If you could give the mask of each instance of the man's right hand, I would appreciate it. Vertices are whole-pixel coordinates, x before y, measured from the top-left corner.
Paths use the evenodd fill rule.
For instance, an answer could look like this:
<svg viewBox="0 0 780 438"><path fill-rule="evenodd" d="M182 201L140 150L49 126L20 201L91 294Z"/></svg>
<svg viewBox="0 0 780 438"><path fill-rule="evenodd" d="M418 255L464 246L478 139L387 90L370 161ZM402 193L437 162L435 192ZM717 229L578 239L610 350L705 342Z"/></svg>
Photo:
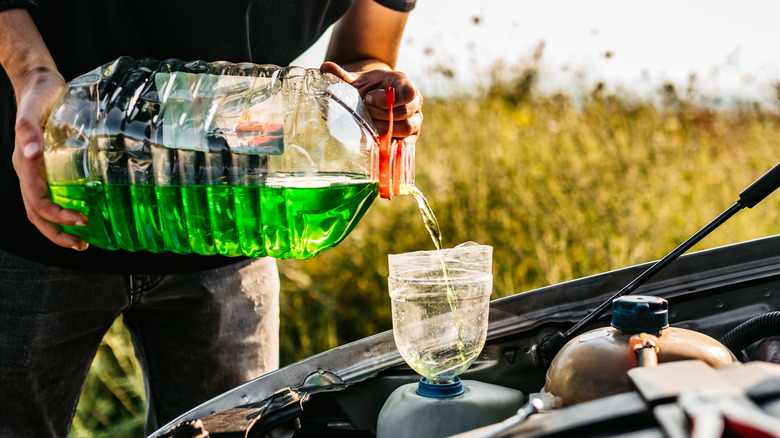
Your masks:
<svg viewBox="0 0 780 438"><path fill-rule="evenodd" d="M47 115L65 83L27 11L23 9L10 9L0 13L0 62L13 84L17 101L17 115L15 127L15 148L13 154L13 165L20 182L20 189L28 218L44 236L59 246L82 250L87 248L87 244L76 236L62 231L59 225L86 225L87 219L81 212L63 208L52 202L50 197L42 155L43 149L43 136L42 127Z"/></svg>
<svg viewBox="0 0 780 438"><path fill-rule="evenodd" d="M16 137L13 158L13 165L19 179L21 192L28 218L42 234L57 245L78 250L86 249L87 245L83 240L74 235L62 231L59 225L86 225L87 219L83 214L77 211L63 208L53 202L50 197L42 155L43 149L43 137L42 126L55 98L59 95L65 82L59 72L39 69L29 73L23 90L16 89L19 94L15 133Z"/></svg>

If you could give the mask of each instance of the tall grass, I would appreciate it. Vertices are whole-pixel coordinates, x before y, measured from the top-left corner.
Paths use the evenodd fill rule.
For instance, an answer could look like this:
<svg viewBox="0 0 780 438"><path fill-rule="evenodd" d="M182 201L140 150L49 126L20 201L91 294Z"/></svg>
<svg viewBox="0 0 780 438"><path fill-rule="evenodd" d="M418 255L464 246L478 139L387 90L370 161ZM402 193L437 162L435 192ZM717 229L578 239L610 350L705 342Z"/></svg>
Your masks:
<svg viewBox="0 0 780 438"><path fill-rule="evenodd" d="M132 347L129 336L118 318L104 338L87 377L74 420L70 435L73 438L102 438L143 436L144 410L144 395L143 380L140 369L132 353Z"/></svg>
<svg viewBox="0 0 780 438"><path fill-rule="evenodd" d="M424 130L417 146L417 186L426 194L441 225L445 247L470 240L494 246L494 298L660 258L736 201L739 191L780 160L780 116L757 106L745 105L716 110L680 99L671 87L664 88L660 105L607 95L600 87L575 102L567 96L536 96L532 91L533 76L521 76L517 81L497 85L478 97L461 97L426 101ZM282 283L282 364L286 364L346 342L392 328L387 287L387 254L433 248L412 198L401 196L390 201L378 200L351 235L337 247L309 261L280 260ZM119 384L98 378L103 387L89 383L80 404L72 436L98 436L98 431L140 437L141 407L137 397L142 391L136 369L119 369ZM780 233L780 193L776 193L754 209L741 212L693 249L698 250ZM114 368L130 360L129 344L118 329L109 335L89 377L104 375L107 361ZM129 396L113 391L123 387Z"/></svg>

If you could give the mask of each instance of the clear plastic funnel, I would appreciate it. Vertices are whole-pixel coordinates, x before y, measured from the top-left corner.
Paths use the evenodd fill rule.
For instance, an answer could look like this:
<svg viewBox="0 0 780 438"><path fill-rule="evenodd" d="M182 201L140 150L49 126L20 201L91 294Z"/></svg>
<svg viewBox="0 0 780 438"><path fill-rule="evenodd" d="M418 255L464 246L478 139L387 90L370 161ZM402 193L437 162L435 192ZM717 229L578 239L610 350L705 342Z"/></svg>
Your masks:
<svg viewBox="0 0 780 438"><path fill-rule="evenodd" d="M423 251L389 255L389 291L391 295L394 338L399 352L409 366L432 383L448 383L470 366L481 352L486 338L490 295L492 290L492 247L469 242L450 249L431 251Z"/></svg>

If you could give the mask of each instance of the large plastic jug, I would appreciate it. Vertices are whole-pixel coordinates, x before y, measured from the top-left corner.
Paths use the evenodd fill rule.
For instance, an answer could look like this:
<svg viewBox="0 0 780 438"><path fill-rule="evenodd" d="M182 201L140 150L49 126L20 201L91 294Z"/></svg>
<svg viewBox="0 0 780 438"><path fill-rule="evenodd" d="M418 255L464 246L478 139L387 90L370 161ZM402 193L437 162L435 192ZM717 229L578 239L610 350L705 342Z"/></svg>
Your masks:
<svg viewBox="0 0 780 438"><path fill-rule="evenodd" d="M72 80L56 102L44 128L44 160L53 202L85 213L90 223L83 227L63 227L68 231L101 248L140 251L257 256L306 259L338 244L353 229L379 192L379 165L378 138L357 90L334 76L312 69L222 62L134 59L123 57ZM390 188L413 184L413 145L401 144L381 157L383 164L396 167L384 172L385 178L396 178Z"/></svg>

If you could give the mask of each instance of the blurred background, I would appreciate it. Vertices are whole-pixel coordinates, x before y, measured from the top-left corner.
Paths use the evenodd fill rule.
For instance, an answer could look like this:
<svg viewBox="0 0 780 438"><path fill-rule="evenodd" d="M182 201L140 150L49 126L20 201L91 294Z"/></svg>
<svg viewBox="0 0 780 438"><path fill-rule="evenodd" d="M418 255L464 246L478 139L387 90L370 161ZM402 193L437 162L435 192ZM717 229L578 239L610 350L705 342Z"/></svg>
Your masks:
<svg viewBox="0 0 780 438"><path fill-rule="evenodd" d="M409 21L397 68L412 76L425 96L425 125L417 147L417 186L425 193L439 221L445 245L450 247L469 240L494 246L494 299L568 280L659 259L737 200L739 192L780 160L780 52L771 46L780 40L780 28L773 23L780 6L768 1L638 2L612 0L531 2L523 0L420 0ZM401 196L389 201L378 199L351 235L337 247L307 261L280 260L282 287L281 359L284 365L347 342L392 328L387 290L387 254L433 248L413 198ZM75 418L71 437L143 437L143 382L120 320L105 338L91 369ZM695 251L780 233L780 193L775 193L751 210L744 210L696 246ZM295 63L307 67L319 66L327 43L327 36Z"/></svg>
<svg viewBox="0 0 780 438"><path fill-rule="evenodd" d="M780 75L780 51L776 50L775 42L780 40L780 28L773 22L780 12L780 3L767 0L748 0L737 3L726 0L711 0L704 5L695 1L658 0L651 2L611 0L554 0L539 2L524 0L485 0L481 1L445 0L420 0L408 21L399 56L398 69L409 74L428 97L473 90L475 85L483 85L495 75L511 73L543 45L544 57L539 61L540 76L537 86L544 92L579 92L602 81L612 90L626 92L647 99L652 98L657 85L670 81L684 88L693 80L699 92L727 100L734 97L766 100L767 94ZM297 64L309 67L319 67L330 36L325 35L310 51L297 60Z"/></svg>

